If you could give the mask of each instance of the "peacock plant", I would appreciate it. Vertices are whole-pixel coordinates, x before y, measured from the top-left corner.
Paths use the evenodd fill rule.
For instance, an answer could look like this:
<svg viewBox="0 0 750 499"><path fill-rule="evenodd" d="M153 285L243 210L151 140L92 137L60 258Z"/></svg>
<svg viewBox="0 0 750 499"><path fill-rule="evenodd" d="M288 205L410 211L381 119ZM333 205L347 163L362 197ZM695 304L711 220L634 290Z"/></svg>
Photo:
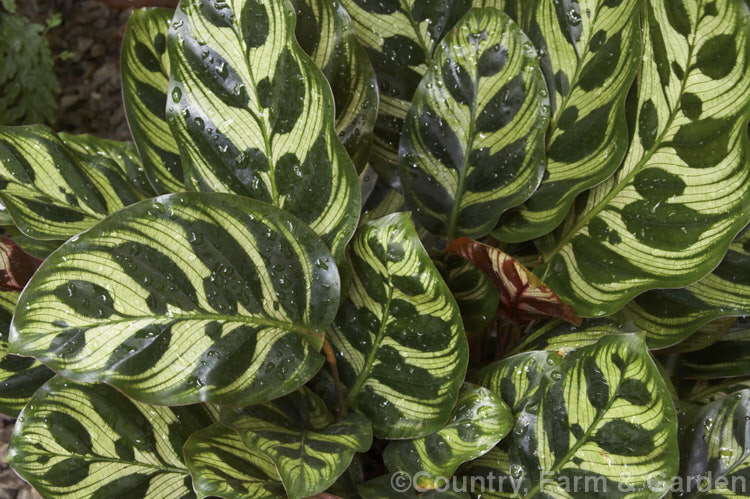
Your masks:
<svg viewBox="0 0 750 499"><path fill-rule="evenodd" d="M181 0L176 9L136 9L127 26L122 52L123 97L133 144L56 132L44 126L0 127L0 198L6 235L0 239L0 412L19 417L6 458L44 497L253 498L683 497L732 497L749 495L750 324L750 273L750 161L746 128L750 117L750 11L743 1L733 0Z"/></svg>

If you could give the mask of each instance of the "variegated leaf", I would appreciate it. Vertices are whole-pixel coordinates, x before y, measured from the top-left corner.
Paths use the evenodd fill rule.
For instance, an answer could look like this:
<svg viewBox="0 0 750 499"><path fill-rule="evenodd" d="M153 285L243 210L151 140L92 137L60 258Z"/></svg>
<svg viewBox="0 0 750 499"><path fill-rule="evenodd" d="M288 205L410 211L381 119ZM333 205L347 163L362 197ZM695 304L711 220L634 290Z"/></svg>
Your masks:
<svg viewBox="0 0 750 499"><path fill-rule="evenodd" d="M572 324L579 325L581 321L570 306L562 301L549 287L515 259L497 248L477 242L465 236L450 243L446 248L447 252L461 256L473 262L487 274L497 288L500 298L500 312L516 324L525 324L535 319L554 317L563 319Z"/></svg>
<svg viewBox="0 0 750 499"><path fill-rule="evenodd" d="M189 474L184 464L182 447L190 434L211 424L213 420L208 410L201 406L173 407L149 406L132 401L113 388L103 384L79 384L56 376L38 390L18 419L6 459L16 472L46 497L65 498L128 498L179 499L194 497Z"/></svg>
<svg viewBox="0 0 750 499"><path fill-rule="evenodd" d="M505 403L509 405L514 415L518 414L539 388L541 379L544 373L560 364L565 354L557 351L531 351L510 356L502 360L490 364L484 367L472 376L473 382L485 387L502 398Z"/></svg>
<svg viewBox="0 0 750 499"><path fill-rule="evenodd" d="M695 404L704 405L721 399L732 393L742 390L750 389L750 379L729 379L729 380L716 384L705 386L705 380L699 380L700 384L691 392L684 396L684 401Z"/></svg>
<svg viewBox="0 0 750 499"><path fill-rule="evenodd" d="M121 72L124 105L131 132L147 175L157 192L166 193L184 190L184 174L177 145L170 131L166 118L167 95L169 84L170 63L167 51L167 33L175 10L155 8L135 10L130 16L123 41L121 60Z"/></svg>
<svg viewBox="0 0 750 499"><path fill-rule="evenodd" d="M460 483L479 484L478 488L481 493L481 498L493 499L497 498L508 499L518 499L522 482L521 477L511 475L510 464L508 452L509 439L506 439L482 456L472 461L465 463L459 470L457 475Z"/></svg>
<svg viewBox="0 0 750 499"><path fill-rule="evenodd" d="M199 499L217 496L226 499L276 499L285 495L278 473L272 461L264 454L252 451L245 447L239 435L234 431L217 423L192 434L184 445L185 462L192 478L194 488Z"/></svg>
<svg viewBox="0 0 750 499"><path fill-rule="evenodd" d="M642 332L629 321L619 315L598 319L585 319L579 327L559 320L554 320L545 322L524 337L523 341L513 349L512 354L538 350L546 350L566 353L581 347L594 344L603 337L614 334Z"/></svg>
<svg viewBox="0 0 750 499"><path fill-rule="evenodd" d="M270 203L295 215L309 225L324 240L338 260L356 227L360 201L356 172L345 150L337 138L334 126L334 103L330 88L323 74L297 44L294 33L295 13L286 2L181 0L169 32L170 86L167 113L169 123L179 147L188 185L199 190L232 192Z"/></svg>
<svg viewBox="0 0 750 499"><path fill-rule="evenodd" d="M531 0L524 3L522 25L539 51L542 66L550 93L552 115L547 141L547 167L544 180L528 201L521 207L502 218L493 236L501 240L511 242L528 240L548 233L561 223L578 193L594 186L609 177L622 162L628 147L628 132L624 109L624 102L636 74L640 58L640 0L609 2L590 0L563 2L556 0Z"/></svg>
<svg viewBox="0 0 750 499"><path fill-rule="evenodd" d="M376 183L362 208L359 225L361 226L367 223L397 212L409 210L404 197L398 190L394 189L380 178Z"/></svg>
<svg viewBox="0 0 750 499"><path fill-rule="evenodd" d="M374 71L366 53L356 38L350 18L341 4L326 0L292 0L297 16L295 32L301 47L323 72L331 87L333 94L336 113L336 131L338 136L358 170L362 172L367 164L373 137L373 128L377 117L378 99L377 83Z"/></svg>
<svg viewBox="0 0 750 499"><path fill-rule="evenodd" d="M390 441L383 453L383 458L389 471L393 472L402 471L414 478L413 486L417 489L431 490L440 487L435 477L451 477L462 463L476 458L489 451L511 431L514 422L513 414L508 406L496 395L486 388L464 383L461 389L449 422L436 432L418 439Z"/></svg>
<svg viewBox="0 0 750 499"><path fill-rule="evenodd" d="M321 366L324 358L318 354L324 335L338 308L339 278L333 258L320 239L299 220L270 205L236 195L216 193L181 193L144 201L112 216L63 246L44 262L21 296L11 331L11 352L34 356L62 375L78 381L106 381L134 398L148 403L177 404L210 401L239 406L279 397L309 380Z"/></svg>
<svg viewBox="0 0 750 499"><path fill-rule="evenodd" d="M497 290L492 282L484 272L470 261L457 255L453 255L443 251L431 250L430 256L457 302L465 330L470 331L479 331L489 325L496 315L499 304L499 296Z"/></svg>
<svg viewBox="0 0 750 499"><path fill-rule="evenodd" d="M494 6L498 4L497 0L479 0L472 3L465 0L440 0L433 2L422 0L410 0L406 2L375 0L343 0L342 4L352 18L355 32L370 58L377 77L380 100L378 116L375 126L375 136L370 162L382 179L392 186L398 186L398 153L400 136L412 98L423 76L431 65L433 51L442 38L471 7Z"/></svg>
<svg viewBox="0 0 750 499"><path fill-rule="evenodd" d="M660 498L664 491L657 488L677 473L677 419L671 398L658 369L649 355L643 337L638 335L615 335L604 337L594 345L581 348L567 356L560 365L545 374L535 395L531 398L518 418L514 432L514 441L509 451L511 469L517 468L523 478L522 497L571 497L571 485L576 476L583 476L599 485L586 489L588 497L609 497L625 489L632 498Z"/></svg>
<svg viewBox="0 0 750 499"><path fill-rule="evenodd" d="M747 480L750 473L750 390L745 389L728 395L682 417L680 423L680 476L684 493L682 497L730 498L747 497L750 490Z"/></svg>
<svg viewBox="0 0 750 499"><path fill-rule="evenodd" d="M155 193L148 179L134 144L130 142L124 142L96 137L88 134L81 134L75 135L61 132L58 135L65 145L83 157L89 157L93 162L102 157L107 158L115 162L119 168L123 171L134 187L146 197L152 197Z"/></svg>
<svg viewBox="0 0 750 499"><path fill-rule="evenodd" d="M750 321L739 321L733 329L719 340L706 348L693 352L685 354L680 365L680 373L683 377L713 379L731 377L750 376Z"/></svg>
<svg viewBox="0 0 750 499"><path fill-rule="evenodd" d="M15 225L12 225L3 227L11 238L24 252L41 259L46 258L49 254L60 246L65 241L61 240L45 240L32 238L20 232Z"/></svg>
<svg viewBox="0 0 750 499"><path fill-rule="evenodd" d="M750 55L747 50L750 21L746 4L732 0L704 2L678 0L667 2L644 2L643 31L644 47L638 89L636 128L625 163L615 175L589 192L570 222L544 246L545 265L535 272L582 316L598 316L613 313L638 294L652 288L682 287L704 276L717 265L734 237L750 218L750 169L746 125L750 112Z"/></svg>
<svg viewBox="0 0 750 499"><path fill-rule="evenodd" d="M453 240L460 236L483 237L493 229L502 213L528 199L540 183L544 169L544 134L549 121L549 101L537 54L528 38L508 16L493 8L470 10L434 50L432 65L417 89L406 119L399 147L400 175L406 198L418 221L432 232Z"/></svg>
<svg viewBox="0 0 750 499"><path fill-rule="evenodd" d="M0 198L12 216L18 229L28 236L38 239L65 239L88 228L110 213L143 199L144 195L138 191L115 161L103 156L93 159L89 154L81 154L66 146L54 132L47 127L37 125L26 127L0 127Z"/></svg>
<svg viewBox="0 0 750 499"><path fill-rule="evenodd" d="M289 499L298 499L314 495L324 491L347 469L355 453L367 451L372 443L372 431L369 421L359 414L351 413L336 420L328 411L323 400L304 388L285 397L260 405L251 406L241 410L224 410L221 415L221 422L238 432L247 448L252 452L267 455L276 467Z"/></svg>
<svg viewBox="0 0 750 499"><path fill-rule="evenodd" d="M457 304L420 242L408 214L398 213L364 224L359 228L347 253L347 259L353 270L353 283L347 300L342 304L333 327L329 331L329 338L338 353L337 362L342 381L347 389L347 403L372 421L375 435L380 438L414 438L433 433L447 422L465 374L468 360L468 347Z"/></svg>
<svg viewBox="0 0 750 499"><path fill-rule="evenodd" d="M726 318L717 319L706 324L680 342L663 351L666 354L692 352L706 348L720 340L730 332L735 325L737 319L733 317L724 317Z"/></svg>
<svg viewBox="0 0 750 499"><path fill-rule="evenodd" d="M6 355L8 344L8 334L14 309L18 298L19 292L0 292L0 413L15 418L37 389L52 377L54 373L34 359L15 355Z"/></svg>
<svg viewBox="0 0 750 499"><path fill-rule="evenodd" d="M696 283L683 288L671 289L660 289L649 291L635 298L624 310L630 319L649 334L649 347L660 348L672 345L696 332L700 327L717 318L750 315L750 232L745 232L733 242L723 260L713 272Z"/></svg>

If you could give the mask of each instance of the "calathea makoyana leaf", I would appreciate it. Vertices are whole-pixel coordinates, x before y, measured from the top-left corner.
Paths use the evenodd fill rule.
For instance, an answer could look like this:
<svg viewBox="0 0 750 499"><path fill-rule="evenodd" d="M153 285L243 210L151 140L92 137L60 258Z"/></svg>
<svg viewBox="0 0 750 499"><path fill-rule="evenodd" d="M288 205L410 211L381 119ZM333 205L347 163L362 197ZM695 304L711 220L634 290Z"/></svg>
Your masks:
<svg viewBox="0 0 750 499"><path fill-rule="evenodd" d="M720 340L732 330L738 320L734 317L723 317L725 318L716 319L706 324L683 340L660 353L670 354L675 353L683 353L692 352L706 348Z"/></svg>
<svg viewBox="0 0 750 499"><path fill-rule="evenodd" d="M750 379L730 379L720 383L708 385L705 380L699 380L694 389L684 396L683 400L689 403L703 405L716 401L725 397L729 394L742 390L750 389Z"/></svg>
<svg viewBox="0 0 750 499"><path fill-rule="evenodd" d="M324 362L319 352L326 329L334 319L339 299L339 278L332 256L320 239L304 223L273 206L236 195L217 193L181 193L148 200L121 211L61 247L45 261L22 293L11 329L11 352L34 356L56 371L74 381L106 381L134 398L148 403L177 404L211 401L240 406L275 398L299 387L313 376Z"/></svg>
<svg viewBox="0 0 750 499"><path fill-rule="evenodd" d="M20 411L38 388L51 378L54 373L34 359L10 354L6 356L8 345L8 334L13 312L20 293L12 291L1 291L0 296L0 414L16 417Z"/></svg>
<svg viewBox="0 0 750 499"><path fill-rule="evenodd" d="M252 451L245 446L237 432L218 423L192 434L184 445L185 462L192 478L194 488L199 499L217 496L226 499L274 499L285 496L284 490L274 464L266 455Z"/></svg>
<svg viewBox="0 0 750 499"><path fill-rule="evenodd" d="M562 361L565 353L554 351L531 351L510 356L502 360L489 364L473 375L472 381L489 389L494 393L501 397L504 402L508 404L514 414L518 414L524 407L529 398L535 394L540 385L540 381L544 373L556 366Z"/></svg>
<svg viewBox="0 0 750 499"><path fill-rule="evenodd" d="M648 289L681 287L692 283L710 272L719 262L732 240L750 218L750 173L746 128L750 107L750 55L747 51L750 20L745 3L729 0L704 3L685 0L665 2L644 2L645 15L641 18L644 49L638 87L636 129L622 168L612 177L593 189L573 216L546 244L544 250L545 265L534 271L582 316L598 316L615 312L635 296Z"/></svg>
<svg viewBox="0 0 750 499"><path fill-rule="evenodd" d="M184 190L184 175L177 146L166 120L167 95L169 84L170 63L167 51L167 34L174 11L170 9L137 9L130 16L123 41L121 60L121 73L124 105L131 132L147 175L157 192L164 193Z"/></svg>
<svg viewBox="0 0 750 499"><path fill-rule="evenodd" d="M124 142L101 138L87 134L80 134L76 135L60 132L59 137L65 145L77 153L94 161L101 157L107 158L113 161L125 174L138 191L149 197L153 196L155 192L148 179L134 144L130 142Z"/></svg>
<svg viewBox="0 0 750 499"><path fill-rule="evenodd" d="M750 232L745 232L732 243L719 266L710 274L697 282L684 288L651 290L635 298L624 310L627 315L637 325L649 333L649 346L653 348L668 347L689 336L710 321L722 317L750 315Z"/></svg>
<svg viewBox="0 0 750 499"><path fill-rule="evenodd" d="M628 0L616 2L560 2L556 0L532 0L523 2L523 27L541 54L541 67L546 77L552 114L547 142L547 162L545 178L533 195L523 206L504 217L493 235L503 241L521 241L544 235L560 224L578 193L596 185L610 176L621 163L628 146L628 132L624 109L624 102L637 71L640 51L640 32L639 15L642 4L641 0Z"/></svg>
<svg viewBox="0 0 750 499"><path fill-rule="evenodd" d="M497 248L478 242L466 237L462 237L449 244L446 248L447 253L459 255L471 261L485 272L497 288L500 298L500 312L516 324L525 324L535 319L552 317L561 318L578 326L581 321L570 306L562 302L558 296L544 283L515 259Z"/></svg>
<svg viewBox="0 0 750 499"><path fill-rule="evenodd" d="M493 229L502 213L528 199L540 183L544 169L544 135L549 119L549 101L537 54L528 38L508 16L494 8L472 9L435 49L432 65L417 89L405 121L399 148L400 175L406 198L418 221L428 230L451 239L461 236L483 237Z"/></svg>
<svg viewBox="0 0 750 499"><path fill-rule="evenodd" d="M441 483L436 483L435 477L451 477L462 463L476 458L492 449L512 429L514 421L510 408L496 395L486 388L464 383L461 389L449 422L435 433L417 439L392 441L385 448L383 457L388 470L392 472L402 471L415 478L414 488L427 490L440 487Z"/></svg>
<svg viewBox="0 0 750 499"><path fill-rule="evenodd" d="M7 225L3 227L11 238L24 252L41 259L45 258L65 241L62 240L45 240L32 238L20 232L15 225Z"/></svg>
<svg viewBox="0 0 750 499"><path fill-rule="evenodd" d="M493 283L484 271L468 260L460 256L433 249L430 253L432 260L457 302L465 330L470 331L479 331L489 325L495 317L499 303L499 295Z"/></svg>
<svg viewBox="0 0 750 499"><path fill-rule="evenodd" d="M42 262L42 260L26 253L10 238L0 234L0 291L21 291Z"/></svg>
<svg viewBox="0 0 750 499"><path fill-rule="evenodd" d="M499 498L508 499L516 499L520 497L519 493L522 482L521 477L511 475L508 447L511 442L509 437L482 456L461 466L457 474L460 485L465 482L469 484L475 483L482 484L477 479L484 479L485 488L480 497L491 499Z"/></svg>
<svg viewBox="0 0 750 499"><path fill-rule="evenodd" d="M680 366L680 374L685 377L713 379L717 378L750 376L750 324L746 321L738 321L737 325L719 340L706 348L686 354L682 358Z"/></svg>
<svg viewBox="0 0 750 499"><path fill-rule="evenodd" d="M381 438L416 438L435 432L447 422L465 374L468 361L468 347L457 304L420 242L413 224L407 213L396 213L365 224L359 228L347 253L347 259L353 270L353 283L347 299L342 305L328 336L338 352L337 365L347 392L347 403L372 421L375 435Z"/></svg>
<svg viewBox="0 0 750 499"><path fill-rule="evenodd" d="M750 474L750 421L747 417L750 413L750 390L745 389L728 395L697 410L688 411L680 421L680 482L685 493L683 497L709 497L724 498L747 497L748 489L747 479Z"/></svg>
<svg viewBox="0 0 750 499"><path fill-rule="evenodd" d="M599 339L612 334L630 333L641 332L634 324L620 315L620 313L610 317L595 319L584 319L579 327L561 320L546 321L526 335L521 343L516 346L511 353L518 353L539 350L547 350L559 352L563 354L581 347L595 344Z"/></svg>
<svg viewBox="0 0 750 499"><path fill-rule="evenodd" d="M112 160L103 156L93 160L89 154L81 154L66 146L54 132L47 127L37 125L26 127L0 127L0 198L12 216L18 229L29 237L40 239L65 239L87 229L108 214L143 199L144 195L138 191L120 167Z"/></svg>
<svg viewBox="0 0 750 499"><path fill-rule="evenodd" d="M293 0L297 18L295 33L300 46L323 72L331 87L334 99L336 115L336 132L359 172L364 170L368 160L373 137L373 128L377 117L378 99L377 83L374 71L366 53L355 36L351 20L341 4L325 0Z"/></svg>
<svg viewBox="0 0 750 499"><path fill-rule="evenodd" d="M440 0L433 2L422 0L404 3L378 0L343 0L342 4L352 18L355 32L370 58L377 77L379 88L379 108L370 163L382 178L391 185L398 186L398 153L400 136L412 98L423 76L431 65L433 50L443 37L473 5L465 0ZM473 3L476 7L493 6L499 2L492 0L481 0Z"/></svg>
<svg viewBox="0 0 750 499"><path fill-rule="evenodd" d="M165 499L194 497L190 477L183 461L183 447L190 434L211 424L213 420L207 409L200 405L181 407L148 406L131 400L113 388L104 384L79 384L56 376L38 390L18 418L6 459L16 472L46 497L65 498L93 498L116 497Z"/></svg>
<svg viewBox="0 0 750 499"><path fill-rule="evenodd" d="M348 467L355 453L367 451L372 443L372 430L369 421L359 414L350 413L337 420L330 414L323 401L308 389L304 388L285 397L260 405L251 406L241 410L228 409L221 412L221 422L238 432L247 448L251 451L268 456L277 469L289 499L297 499L315 495L327 489Z"/></svg>
<svg viewBox="0 0 750 499"><path fill-rule="evenodd" d="M581 348L570 354L556 367L545 374L536 393L532 396L517 420L510 455L511 469L517 468L523 477L523 497L569 497L576 476L586 476L590 481L597 480L597 488L587 490L590 497L608 497L626 489L632 497L660 499L664 492L656 487L677 473L677 421L674 407L667 388L654 362L650 357L643 336L633 334L606 336L594 345Z"/></svg>
<svg viewBox="0 0 750 499"><path fill-rule="evenodd" d="M217 3L211 0L181 0L169 33L169 51L171 71L167 117L179 147L188 185L199 190L232 192L267 202L295 215L310 226L326 243L338 260L356 227L360 201L356 172L350 159L337 137L334 125L334 102L329 85L323 74L297 44L294 33L295 15L290 5L282 1L232 0Z"/></svg>

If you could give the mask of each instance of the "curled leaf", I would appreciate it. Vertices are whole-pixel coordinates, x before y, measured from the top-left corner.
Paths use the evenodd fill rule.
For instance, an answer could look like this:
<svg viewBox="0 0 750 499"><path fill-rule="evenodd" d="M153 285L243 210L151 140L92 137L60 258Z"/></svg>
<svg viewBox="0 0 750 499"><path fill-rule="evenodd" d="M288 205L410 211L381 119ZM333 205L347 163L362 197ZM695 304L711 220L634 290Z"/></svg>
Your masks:
<svg viewBox="0 0 750 499"><path fill-rule="evenodd" d="M562 302L555 292L513 257L496 248L478 242L466 237L462 237L450 243L445 250L449 253L459 255L473 262L487 274L496 286L500 295L499 309L502 314L520 324L527 323L535 319L553 317L562 319L574 325L580 325L581 321L576 315L572 307Z"/></svg>
<svg viewBox="0 0 750 499"><path fill-rule="evenodd" d="M43 260L28 254L21 249L13 240L6 236L0 236L0 291L21 291L39 266Z"/></svg>

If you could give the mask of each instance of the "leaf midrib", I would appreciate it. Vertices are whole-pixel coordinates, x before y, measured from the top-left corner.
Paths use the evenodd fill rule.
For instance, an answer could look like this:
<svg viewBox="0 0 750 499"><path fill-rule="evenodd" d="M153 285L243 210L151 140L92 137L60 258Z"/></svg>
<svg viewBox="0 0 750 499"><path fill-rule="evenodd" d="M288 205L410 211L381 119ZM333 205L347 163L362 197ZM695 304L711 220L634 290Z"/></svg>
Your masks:
<svg viewBox="0 0 750 499"><path fill-rule="evenodd" d="M558 243L545 257L546 263L550 262L594 217L599 215L609 204L630 182L658 150L663 146L662 142L664 137L670 130L677 113L682 108L679 99L670 113L669 119L649 150L643 156L634 168L614 185L609 193L605 196L564 235ZM692 71L686 69L681 80L679 95L685 94L687 79ZM687 61L692 61L695 47L694 43L690 45ZM548 265L540 279L546 278L549 274L551 267ZM698 23L696 23L691 34L693 40L695 39ZM622 167L627 160L627 156L623 161ZM633 141L637 138L634 134ZM616 180L617 171L614 175ZM641 56L645 50L645 45Z"/></svg>
<svg viewBox="0 0 750 499"><path fill-rule="evenodd" d="M380 326L377 334L372 346L372 349L368 355L362 370L348 394L346 401L346 406L349 406L353 400L358 394L364 383L369 376L380 345L385 335L389 312L393 296L393 286L389 278L386 284L388 291L386 302L384 306Z"/></svg>

